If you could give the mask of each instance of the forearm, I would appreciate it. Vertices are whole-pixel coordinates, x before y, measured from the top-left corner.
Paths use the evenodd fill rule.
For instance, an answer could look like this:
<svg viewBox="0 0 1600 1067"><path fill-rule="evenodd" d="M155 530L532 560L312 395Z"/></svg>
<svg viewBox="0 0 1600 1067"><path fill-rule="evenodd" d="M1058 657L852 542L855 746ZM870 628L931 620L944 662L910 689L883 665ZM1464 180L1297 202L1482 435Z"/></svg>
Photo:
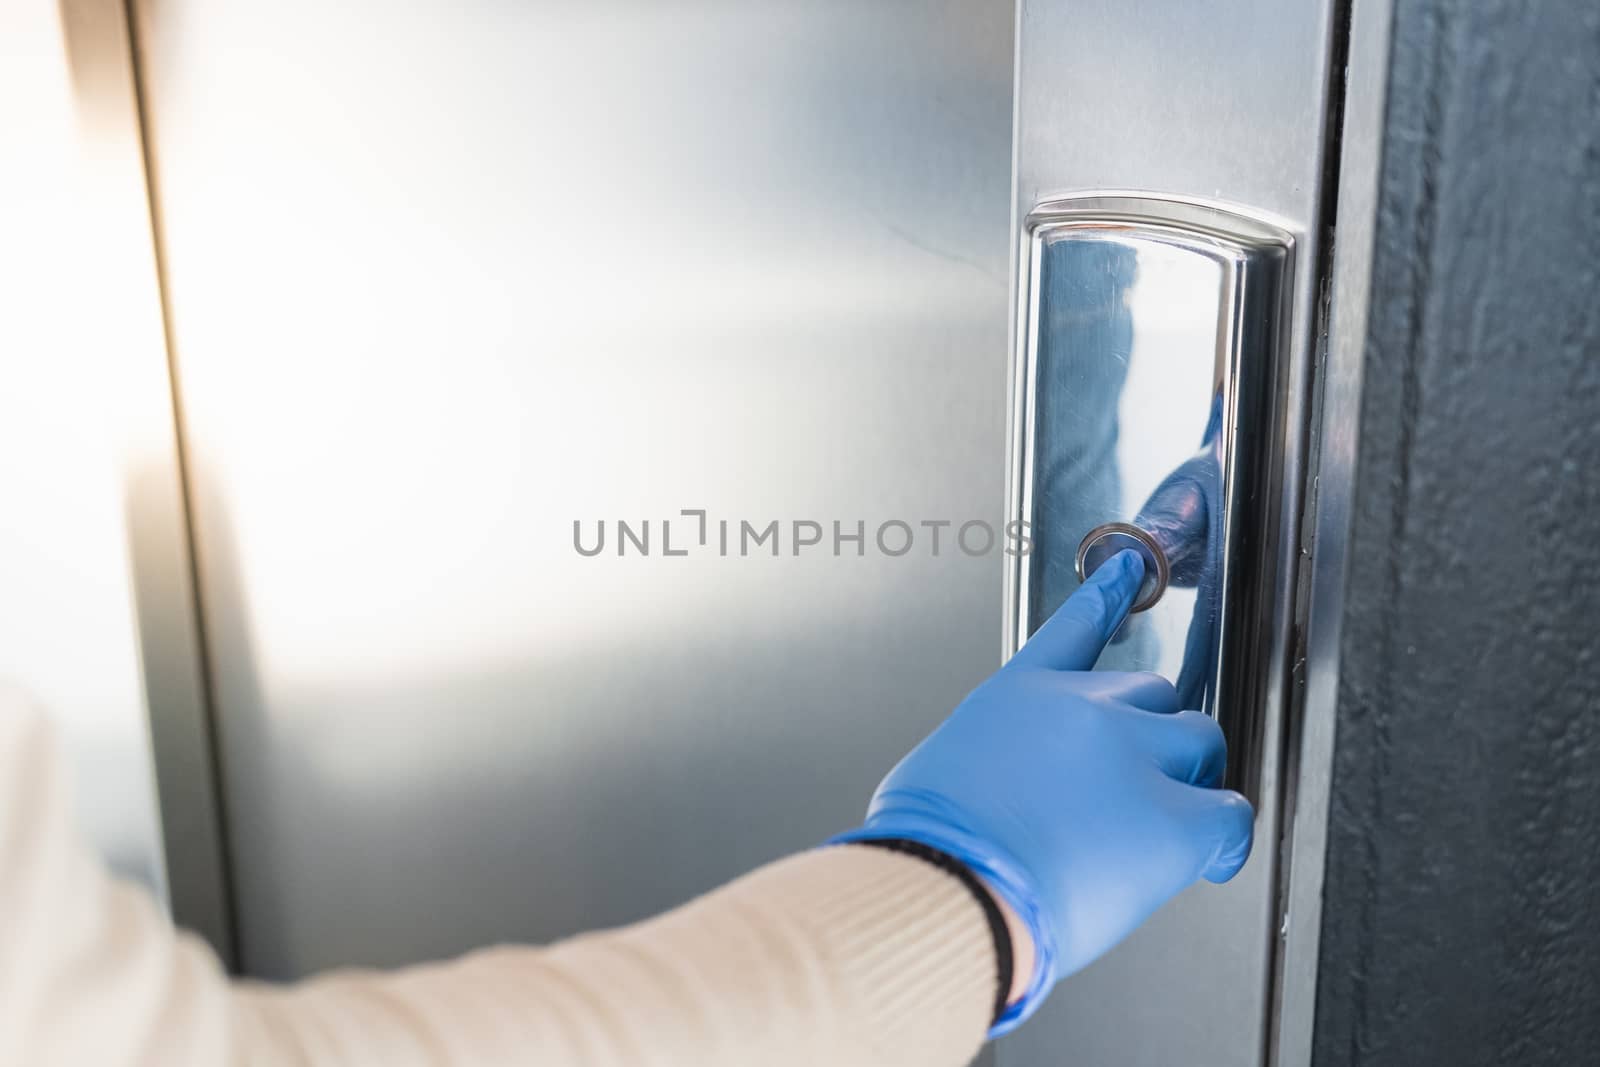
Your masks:
<svg viewBox="0 0 1600 1067"><path fill-rule="evenodd" d="M983 1039L994 1005L996 968L993 940L978 903L957 880L921 860L864 847L835 847L782 860L654 920L544 948L508 947L394 973L345 972L286 987L230 982L202 942L177 932L144 893L109 878L72 827L58 755L40 716L17 707L0 707L0 1062L46 1067L93 1062L101 1067L218 1067L229 1064L295 1067L488 1067L509 1063L556 1067L664 1064L871 1067L954 1067L969 1060Z"/></svg>
<svg viewBox="0 0 1600 1067"><path fill-rule="evenodd" d="M72 822L62 761L43 716L0 691L0 1063L52 1067L92 1063L102 1067L214 1065L228 1063L231 1015L227 981L213 955L198 939L177 932L143 891L112 879L79 836Z"/></svg>
<svg viewBox="0 0 1600 1067"><path fill-rule="evenodd" d="M581 937L546 949L500 948L455 961L391 974L335 974L286 990L244 989L237 994L240 1047L298 1067L528 1063L566 1067L655 1064L738 1065L832 1064L841 1067L954 1067L969 1061L982 1041L993 1008L995 969L992 939L978 906L956 880L917 859L848 846L805 854L775 863L662 917L624 929Z"/></svg>

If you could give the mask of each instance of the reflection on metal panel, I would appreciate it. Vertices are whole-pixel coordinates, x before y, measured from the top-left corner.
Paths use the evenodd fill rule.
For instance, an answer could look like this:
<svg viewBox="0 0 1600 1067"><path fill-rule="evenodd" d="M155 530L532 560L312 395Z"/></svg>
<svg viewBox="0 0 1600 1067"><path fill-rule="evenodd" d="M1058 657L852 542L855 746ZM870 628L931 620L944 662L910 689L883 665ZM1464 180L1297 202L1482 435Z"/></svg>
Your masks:
<svg viewBox="0 0 1600 1067"><path fill-rule="evenodd" d="M1018 272L1024 280L1025 220L1037 204L1091 191L1112 189L1239 205L1295 234L1296 264L1316 264L1330 27L1330 4L1219 3L1102 5L1070 0L1023 0L1019 7L1016 183L1013 200ZM1256 547L1257 558L1275 562L1271 583L1241 613L1261 651L1260 746L1257 847L1246 869L1227 886L1198 885L1169 905L1116 950L1064 984L1033 1023L1000 1042L1000 1067L1035 1067L1066 1062L1166 1065L1174 1062L1245 1065L1262 1062L1275 922L1274 869L1282 788L1283 706L1289 683L1294 563L1299 551L1298 512L1315 271L1298 269L1289 296L1290 336L1276 375L1275 418L1261 428L1261 454L1272 462L1258 506L1273 539ZM1174 447L1194 448L1207 423L1197 411L1172 428ZM1021 463L1011 470L1012 507L1023 506ZM1012 395L1025 391L1026 360L1013 363ZM1130 478L1114 506L1139 507ZM1012 424L1013 455L1022 457L1022 419ZM1014 598L1006 617L1019 618Z"/></svg>
<svg viewBox="0 0 1600 1067"><path fill-rule="evenodd" d="M952 542L963 520L1001 523L1012 69L1012 18L1005 5L833 4L218 4L208 0L135 3L193 486L202 599L215 676L244 969L281 977L344 962L398 962L507 938L543 939L645 915L858 820L880 775L996 664L998 551L968 555ZM782 552L715 552L722 521L782 530ZM919 539L905 556L883 552L873 534L888 519L909 522ZM651 551L619 553L618 520L652 527ZM603 519L610 539L595 557L575 550L575 521L587 547ZM820 524L821 544L796 549L795 522Z"/></svg>

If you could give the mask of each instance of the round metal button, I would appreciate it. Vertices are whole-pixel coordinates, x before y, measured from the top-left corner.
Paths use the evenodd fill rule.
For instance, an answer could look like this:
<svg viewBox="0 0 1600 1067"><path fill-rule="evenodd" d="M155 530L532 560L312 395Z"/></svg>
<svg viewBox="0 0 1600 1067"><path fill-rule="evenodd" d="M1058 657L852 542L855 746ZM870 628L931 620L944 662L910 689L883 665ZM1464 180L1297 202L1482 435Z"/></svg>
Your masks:
<svg viewBox="0 0 1600 1067"><path fill-rule="evenodd" d="M1129 523L1111 522L1095 527L1080 542L1075 561L1076 571L1081 582L1118 552L1128 549L1138 552L1144 563L1144 578L1135 601L1130 610L1135 613L1146 610L1157 603L1167 588L1170 578L1170 566L1162 548L1148 532Z"/></svg>

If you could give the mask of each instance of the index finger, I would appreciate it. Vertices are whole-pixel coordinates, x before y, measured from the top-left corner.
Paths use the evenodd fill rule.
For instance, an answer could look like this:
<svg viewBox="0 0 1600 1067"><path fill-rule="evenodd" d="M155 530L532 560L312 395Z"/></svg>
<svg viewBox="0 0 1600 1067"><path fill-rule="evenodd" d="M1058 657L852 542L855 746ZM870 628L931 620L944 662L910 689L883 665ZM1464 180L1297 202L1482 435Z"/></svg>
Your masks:
<svg viewBox="0 0 1600 1067"><path fill-rule="evenodd" d="M1014 656L1010 663L1022 666L1072 671L1089 670L1122 623L1135 600L1143 580L1143 562L1135 551L1123 550L1101 565L1034 634Z"/></svg>

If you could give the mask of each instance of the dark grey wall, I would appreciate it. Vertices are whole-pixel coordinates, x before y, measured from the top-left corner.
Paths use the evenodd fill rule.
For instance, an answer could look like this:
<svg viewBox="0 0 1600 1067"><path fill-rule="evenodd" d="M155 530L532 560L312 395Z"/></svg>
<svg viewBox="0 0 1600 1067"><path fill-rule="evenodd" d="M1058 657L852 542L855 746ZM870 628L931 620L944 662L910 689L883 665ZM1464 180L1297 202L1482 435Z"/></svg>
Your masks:
<svg viewBox="0 0 1600 1067"><path fill-rule="evenodd" d="M1592 0L1398 0L1368 345L1352 563L1346 615L1315 1047L1317 1064L1600 1064L1600 467L1600 7Z"/></svg>

